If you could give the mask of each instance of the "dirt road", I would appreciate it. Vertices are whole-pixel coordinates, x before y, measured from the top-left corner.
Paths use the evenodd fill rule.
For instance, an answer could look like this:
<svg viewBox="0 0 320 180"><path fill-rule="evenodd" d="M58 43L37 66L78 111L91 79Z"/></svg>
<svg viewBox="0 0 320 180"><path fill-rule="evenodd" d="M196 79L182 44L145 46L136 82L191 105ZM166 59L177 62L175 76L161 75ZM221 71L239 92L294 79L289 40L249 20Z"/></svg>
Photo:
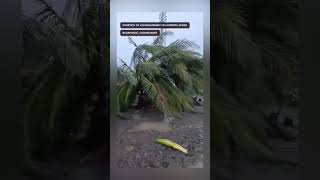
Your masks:
<svg viewBox="0 0 320 180"><path fill-rule="evenodd" d="M118 157L118 167L123 168L203 168L203 152L204 130L203 128L204 114L199 106L198 112L183 112L181 118L175 118L170 121L170 123L163 121L163 115L158 112L142 112L131 114L129 120L120 120L118 125L119 129L117 144L119 150ZM158 138L165 138L173 141L188 149L188 155L184 154L181 152L156 143L154 142Z"/></svg>

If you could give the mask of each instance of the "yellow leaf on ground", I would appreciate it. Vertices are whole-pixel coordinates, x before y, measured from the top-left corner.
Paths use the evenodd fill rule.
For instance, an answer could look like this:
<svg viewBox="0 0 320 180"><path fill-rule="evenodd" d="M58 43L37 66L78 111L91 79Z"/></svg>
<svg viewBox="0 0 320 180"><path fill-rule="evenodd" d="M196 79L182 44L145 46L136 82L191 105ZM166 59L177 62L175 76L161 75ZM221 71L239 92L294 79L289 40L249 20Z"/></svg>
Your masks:
<svg viewBox="0 0 320 180"><path fill-rule="evenodd" d="M156 142L163 145L176 149L186 154L188 154L188 150L183 147L180 145L168 139L157 139Z"/></svg>

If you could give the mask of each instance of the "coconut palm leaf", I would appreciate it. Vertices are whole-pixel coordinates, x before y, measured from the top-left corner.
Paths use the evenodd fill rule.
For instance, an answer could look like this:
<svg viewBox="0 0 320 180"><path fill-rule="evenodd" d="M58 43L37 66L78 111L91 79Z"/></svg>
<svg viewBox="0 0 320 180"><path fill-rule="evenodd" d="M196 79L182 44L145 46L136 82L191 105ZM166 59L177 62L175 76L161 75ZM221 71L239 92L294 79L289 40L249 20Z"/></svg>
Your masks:
<svg viewBox="0 0 320 180"><path fill-rule="evenodd" d="M247 30L247 20L244 18L245 14L244 10L240 7L238 7L228 3L217 4L212 10L213 14L212 26L213 30L211 36L213 39L214 44L220 45L224 49L226 56L228 60L235 60L241 65L245 66L253 59L257 60L259 57L257 53L257 48L251 37L249 32Z"/></svg>
<svg viewBox="0 0 320 180"><path fill-rule="evenodd" d="M35 15L35 17L34 18L38 20L40 22L45 22L58 28L61 28L73 34L75 33L73 29L69 26L65 19L60 16L57 12L47 1L43 0L35 0L39 7L37 11L38 11Z"/></svg>
<svg viewBox="0 0 320 180"><path fill-rule="evenodd" d="M179 54L179 52L181 56L181 51L186 51L190 49L191 48L198 48L199 46L193 42L185 39L180 40L178 39L166 47L163 48L156 52L150 59L152 61L157 61L161 63L168 63L169 61L177 58Z"/></svg>

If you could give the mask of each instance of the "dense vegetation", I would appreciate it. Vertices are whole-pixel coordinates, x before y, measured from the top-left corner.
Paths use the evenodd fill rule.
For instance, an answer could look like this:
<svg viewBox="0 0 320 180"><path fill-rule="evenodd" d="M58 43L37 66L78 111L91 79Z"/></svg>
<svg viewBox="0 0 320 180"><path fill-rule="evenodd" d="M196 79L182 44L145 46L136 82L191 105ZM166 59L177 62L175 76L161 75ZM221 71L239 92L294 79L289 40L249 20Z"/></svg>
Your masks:
<svg viewBox="0 0 320 180"><path fill-rule="evenodd" d="M125 110L134 105L138 108L144 107L151 104L154 105L166 115L177 116L183 110L193 110L193 102L191 96L201 94L203 90L203 64L202 55L194 51L193 49L198 47L198 45L185 39L175 41L167 46L164 46L165 36L172 34L172 31L165 31L150 44L137 45L129 36L129 42L136 47L130 65L129 65L121 59L122 64L118 71L118 83L119 88L118 93L118 102L120 111Z"/></svg>
<svg viewBox="0 0 320 180"><path fill-rule="evenodd" d="M106 128L108 127L109 107L109 34L108 21L109 17L108 2L100 1L66 1L66 6L63 14L59 14L46 0L37 0L35 12L32 15L24 16L24 33L25 55L23 59L25 94L25 116L24 114L26 146L27 157L30 157L32 152L34 158L42 159L46 157L53 145L68 143L70 134L86 142L88 146L94 148L103 143L108 135Z"/></svg>
<svg viewBox="0 0 320 180"><path fill-rule="evenodd" d="M298 75L297 48L298 39L297 20L299 9L297 2L290 0L231 0L229 1L216 1L211 10L212 14L211 39L212 52L211 65L211 107L213 148L214 152L213 162L230 158L232 149L231 144L235 144L241 147L242 150L258 157L273 160L281 161L273 152L266 140L266 128L267 126L265 117L262 113L264 109L271 106L280 109L288 104L289 93L292 89L297 88L297 79Z"/></svg>

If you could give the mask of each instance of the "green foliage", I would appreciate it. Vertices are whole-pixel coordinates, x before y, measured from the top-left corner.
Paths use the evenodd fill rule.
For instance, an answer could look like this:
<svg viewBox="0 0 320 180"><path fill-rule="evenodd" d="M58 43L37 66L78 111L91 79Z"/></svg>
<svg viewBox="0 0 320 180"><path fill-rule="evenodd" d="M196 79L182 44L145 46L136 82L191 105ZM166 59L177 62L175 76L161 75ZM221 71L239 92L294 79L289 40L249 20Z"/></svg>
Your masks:
<svg viewBox="0 0 320 180"><path fill-rule="evenodd" d="M84 117L85 106L90 102L90 97L102 88L107 89L108 84L104 80L108 78L107 70L109 61L109 53L107 47L109 35L105 19L109 17L109 8L106 3L100 3L103 1L98 0L81 3L81 1L67 1L63 14L59 14L47 1L41 0L36 0L35 7L36 12L32 17L25 16L24 27L25 27L24 38L25 48L33 49L32 44L36 42L45 42L45 46L36 49L37 57L31 53L24 55L24 64L28 65L29 61L39 57L36 65L28 76L31 84L26 87L24 115L26 146L26 153L29 158L31 153L37 154L42 153L44 158L54 143L58 143L61 138L66 139L68 138L70 130L77 130L79 123ZM108 92L104 90L103 94L98 94L103 101L108 100ZM94 85L98 79L101 83Z"/></svg>
<svg viewBox="0 0 320 180"><path fill-rule="evenodd" d="M63 104L66 95L65 90L63 85L64 83L63 74L61 73L63 69L60 65L52 65L53 67L41 78L36 87L32 91L32 92L27 98L25 102L25 110L24 114L25 122L29 122L26 125L28 129L28 132L31 132L31 139L37 139L41 142L39 146L45 149L45 147L49 148L49 144L53 141L55 135L54 128L55 127L57 118L61 115L59 111ZM40 149L39 147L33 149Z"/></svg>
<svg viewBox="0 0 320 180"><path fill-rule="evenodd" d="M265 130L266 124L262 116L259 112L252 108L245 106L241 104L235 99L222 87L218 85L212 80L211 84L212 92L212 104L211 108L213 128L212 130L213 134L213 144L217 146L213 148L214 153L218 154L217 158L224 158L228 155L230 140L232 139L246 152L260 156L269 158L274 158L271 148L266 141L266 137Z"/></svg>
<svg viewBox="0 0 320 180"><path fill-rule="evenodd" d="M231 151L229 142L233 141L245 151L270 160L275 160L275 156L266 141L266 134L265 130L267 126L264 119L259 112L258 107L270 106L270 102L278 104L284 104L287 94L290 89L297 87L297 28L296 24L299 7L295 1L282 0L278 1L257 1L245 0L243 1L216 1L213 5L211 11L213 13L212 20L212 29L211 40L214 51L211 63L211 76L212 80L211 87L211 102L213 142L213 149L215 153L215 159L228 159Z"/></svg>
<svg viewBox="0 0 320 180"><path fill-rule="evenodd" d="M154 40L150 45L148 44L137 45L133 39L129 37L129 43L136 47L131 60L131 66L127 65L122 59L122 65L119 69L118 76L119 91L118 92L118 100L119 109L122 111L132 107L137 97L140 104L143 98L148 100L141 103L152 103L161 111L169 115L178 116L182 110L193 110L193 104L190 94L185 93L187 89L194 92L199 92L202 90L203 68L202 56L191 49L198 47L196 44L185 39L181 40L177 40L167 46L161 45L165 43L159 43L159 37ZM160 35L164 38L167 35L172 35L167 31Z"/></svg>

